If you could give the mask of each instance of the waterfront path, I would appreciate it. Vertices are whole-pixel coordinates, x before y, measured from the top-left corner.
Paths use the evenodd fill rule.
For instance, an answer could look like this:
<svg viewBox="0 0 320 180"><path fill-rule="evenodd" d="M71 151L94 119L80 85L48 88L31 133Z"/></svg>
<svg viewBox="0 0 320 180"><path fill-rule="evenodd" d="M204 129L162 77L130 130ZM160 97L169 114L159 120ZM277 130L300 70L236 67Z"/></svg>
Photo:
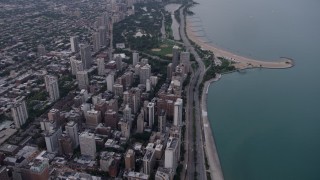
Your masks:
<svg viewBox="0 0 320 180"><path fill-rule="evenodd" d="M223 180L223 175L217 150L216 147L214 138L208 117L207 110L207 101L208 97L207 97L210 84L214 82L219 80L221 77L221 75L217 73L216 78L215 78L205 82L202 94L201 104L202 116L203 126L203 130L205 142L205 149L208 161L210 166L209 169L212 179L217 180Z"/></svg>

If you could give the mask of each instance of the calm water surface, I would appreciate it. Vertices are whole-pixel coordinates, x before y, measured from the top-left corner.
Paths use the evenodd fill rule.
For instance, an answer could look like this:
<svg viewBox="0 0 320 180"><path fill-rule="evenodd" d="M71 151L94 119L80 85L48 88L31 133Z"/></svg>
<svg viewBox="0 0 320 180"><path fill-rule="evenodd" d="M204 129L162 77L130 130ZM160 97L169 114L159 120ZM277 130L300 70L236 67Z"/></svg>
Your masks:
<svg viewBox="0 0 320 180"><path fill-rule="evenodd" d="M246 56L269 60L274 60L283 55L295 59L296 66L290 69L282 70L250 70L243 74L235 73L223 76L222 80L210 86L208 108L209 116L215 137L224 175L226 180L320 180L320 174L320 54L320 1L315 0L197 0L200 4L192 9L200 19L208 39L218 46Z"/></svg>

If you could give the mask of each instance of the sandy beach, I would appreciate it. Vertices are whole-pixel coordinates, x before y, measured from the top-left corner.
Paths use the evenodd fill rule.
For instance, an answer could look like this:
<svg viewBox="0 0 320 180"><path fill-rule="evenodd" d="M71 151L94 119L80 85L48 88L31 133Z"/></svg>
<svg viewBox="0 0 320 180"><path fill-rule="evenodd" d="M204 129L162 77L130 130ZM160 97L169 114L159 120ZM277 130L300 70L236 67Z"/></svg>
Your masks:
<svg viewBox="0 0 320 180"><path fill-rule="evenodd" d="M201 40L193 30L192 27L192 23L187 17L186 20L186 29L187 35L191 41L192 41L197 44L202 48L206 50L212 51L215 55L217 57L222 57L229 60L230 60L236 63L234 64L237 69L256 68L271 68L275 69L288 68L293 67L294 63L291 59L287 58L281 58L280 57L278 61L266 61L254 59L238 55L228 51L222 49L211 44L209 44Z"/></svg>

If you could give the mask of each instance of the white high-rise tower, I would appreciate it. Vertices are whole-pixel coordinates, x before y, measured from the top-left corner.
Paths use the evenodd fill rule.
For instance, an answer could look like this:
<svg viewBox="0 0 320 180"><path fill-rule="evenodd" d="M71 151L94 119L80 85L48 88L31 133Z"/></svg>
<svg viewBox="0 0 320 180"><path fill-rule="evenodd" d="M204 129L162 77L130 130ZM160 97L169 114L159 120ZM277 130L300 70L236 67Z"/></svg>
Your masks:
<svg viewBox="0 0 320 180"><path fill-rule="evenodd" d="M47 92L49 93L50 99L51 101L55 101L59 99L60 98L58 82L58 78L54 76L48 75L45 76L45 81Z"/></svg>
<svg viewBox="0 0 320 180"><path fill-rule="evenodd" d="M24 97L22 97L18 99L14 102L12 109L11 107L11 110L12 115L16 128L19 128L26 123L26 121L28 118L28 114Z"/></svg>
<svg viewBox="0 0 320 180"><path fill-rule="evenodd" d="M178 98L174 104L174 125L177 126L181 126L182 124L182 118L183 104L183 100L180 98Z"/></svg>
<svg viewBox="0 0 320 180"><path fill-rule="evenodd" d="M70 39L71 48L71 52L78 52L79 50L79 37L77 36L72 36Z"/></svg>

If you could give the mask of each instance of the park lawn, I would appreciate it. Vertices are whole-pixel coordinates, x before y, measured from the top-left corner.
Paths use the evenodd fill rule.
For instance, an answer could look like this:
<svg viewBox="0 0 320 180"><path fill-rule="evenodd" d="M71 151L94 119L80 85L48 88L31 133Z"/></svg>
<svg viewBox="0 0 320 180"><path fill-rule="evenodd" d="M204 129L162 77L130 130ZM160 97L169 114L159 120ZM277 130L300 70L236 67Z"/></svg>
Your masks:
<svg viewBox="0 0 320 180"><path fill-rule="evenodd" d="M160 56L165 56L169 54L172 54L172 49L175 44L176 43L166 40L164 40L164 42L160 44L161 45L157 48L162 50L158 51L151 51L152 54Z"/></svg>

